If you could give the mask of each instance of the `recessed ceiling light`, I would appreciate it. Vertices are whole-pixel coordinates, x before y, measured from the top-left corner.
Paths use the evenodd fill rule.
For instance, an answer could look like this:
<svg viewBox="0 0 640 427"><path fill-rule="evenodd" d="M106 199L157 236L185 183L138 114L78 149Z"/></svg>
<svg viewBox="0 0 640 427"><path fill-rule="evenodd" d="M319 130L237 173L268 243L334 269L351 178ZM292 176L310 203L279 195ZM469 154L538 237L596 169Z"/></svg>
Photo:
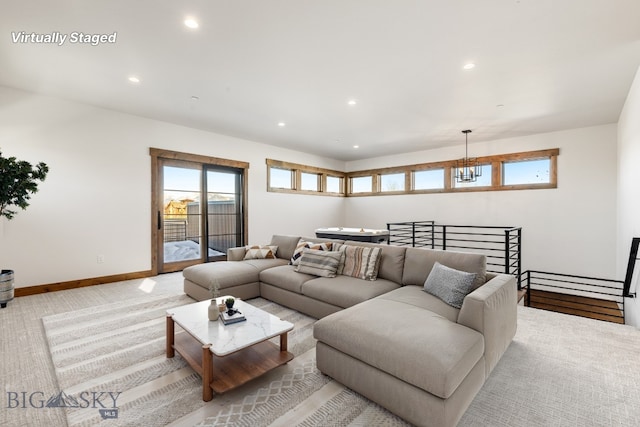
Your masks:
<svg viewBox="0 0 640 427"><path fill-rule="evenodd" d="M131 76L128 78L129 82L134 83L140 83L140 79L138 77L134 76Z"/></svg>
<svg viewBox="0 0 640 427"><path fill-rule="evenodd" d="M468 63L463 66L463 67L465 70L469 70L474 68L475 66L475 64L473 63Z"/></svg>
<svg viewBox="0 0 640 427"><path fill-rule="evenodd" d="M184 20L184 25L192 29L197 29L199 26L198 22L194 19L192 18L188 18Z"/></svg>
<svg viewBox="0 0 640 427"><path fill-rule="evenodd" d="M354 106L357 104L357 101L354 99L350 99L347 103L349 104L347 105Z"/></svg>
<svg viewBox="0 0 640 427"><path fill-rule="evenodd" d="M200 100L199 99L199 97L197 96L191 96L191 98L190 99L195 102L196 101Z"/></svg>
<svg viewBox="0 0 640 427"><path fill-rule="evenodd" d="M285 127L286 125L287 124L283 122L279 122L278 125L280 127Z"/></svg>
<svg viewBox="0 0 640 427"><path fill-rule="evenodd" d="M496 107L500 108L504 107L504 104L497 104Z"/></svg>
<svg viewBox="0 0 640 427"><path fill-rule="evenodd" d="M354 149L358 149L359 147L359 145L354 145L353 147Z"/></svg>

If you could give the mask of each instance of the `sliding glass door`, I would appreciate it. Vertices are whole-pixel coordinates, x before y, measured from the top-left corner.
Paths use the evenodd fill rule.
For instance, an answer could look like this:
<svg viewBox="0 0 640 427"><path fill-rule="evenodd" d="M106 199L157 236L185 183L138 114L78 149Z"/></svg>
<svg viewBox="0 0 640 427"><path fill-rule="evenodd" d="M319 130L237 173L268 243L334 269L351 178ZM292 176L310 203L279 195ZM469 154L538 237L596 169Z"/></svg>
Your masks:
<svg viewBox="0 0 640 427"><path fill-rule="evenodd" d="M159 212L159 221L162 238L161 252L163 263L162 271L175 271L197 262L204 262L202 231L202 211L201 207L202 193L202 171L200 165L190 165L186 163L164 162L162 169L163 184L162 199L162 208Z"/></svg>
<svg viewBox="0 0 640 427"><path fill-rule="evenodd" d="M229 247L243 246L245 239L244 187L245 169L230 166L199 162L163 158L159 156L156 160L156 173L154 178L156 222L157 227L154 231L155 250L154 261L158 273L183 270L187 266L199 263L226 259L226 252Z"/></svg>
<svg viewBox="0 0 640 427"><path fill-rule="evenodd" d="M205 171L206 176L205 187L207 204L206 209L206 233L208 245L208 260L226 258L226 249L243 245L242 197L242 174L237 171L226 168L206 166Z"/></svg>

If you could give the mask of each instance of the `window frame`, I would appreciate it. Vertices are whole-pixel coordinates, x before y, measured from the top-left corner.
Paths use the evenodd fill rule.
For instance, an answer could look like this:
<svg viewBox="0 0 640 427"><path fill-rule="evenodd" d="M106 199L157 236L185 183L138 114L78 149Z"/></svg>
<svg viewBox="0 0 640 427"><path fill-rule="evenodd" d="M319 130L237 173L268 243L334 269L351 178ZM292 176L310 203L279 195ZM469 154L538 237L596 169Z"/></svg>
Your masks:
<svg viewBox="0 0 640 427"><path fill-rule="evenodd" d="M501 180L501 184L504 186L513 186L532 185L549 184L554 180L552 171L558 166L553 165L553 160L549 157L540 157L538 158L531 158L512 160L505 161L501 162L502 173ZM549 182L541 182L537 183L531 182L532 183L512 184L505 184L505 180L506 176L505 171L507 165L530 162L539 161L541 160L545 160L549 161Z"/></svg>
<svg viewBox="0 0 640 427"><path fill-rule="evenodd" d="M319 195L341 197L345 197L345 176L344 172L328 169L288 162L271 159L266 159L267 171L267 192L290 193L312 195ZM291 171L292 175L292 184L290 189L277 187L272 187L270 180L272 168L287 170ZM305 190L301 189L302 181L302 173L314 174L318 176L318 182L317 191L311 190ZM340 193L326 191L327 183L327 176L340 178Z"/></svg>
<svg viewBox="0 0 640 427"><path fill-rule="evenodd" d="M559 148L478 157L476 159L481 165L491 165L491 184L486 186L468 187L456 187L454 181L454 174L457 160L452 160L348 172L344 172L270 159L266 159L267 167L267 191L274 192L345 197L358 197L439 193L457 193L487 191L499 191L545 189L552 189L558 187L557 158L560 153ZM550 183L536 183L503 185L503 164L518 161L538 160L539 159L550 159ZM415 189L415 182L414 173L419 171L443 169L443 188L429 189ZM270 187L270 171L272 167L292 171L293 181L291 189L275 188ZM381 191L381 175L405 173L405 189L398 191ZM300 174L304 172L319 174L319 191L300 190ZM352 181L354 178L371 176L372 184L372 191L354 193ZM326 184L327 176L341 178L341 193L326 191Z"/></svg>

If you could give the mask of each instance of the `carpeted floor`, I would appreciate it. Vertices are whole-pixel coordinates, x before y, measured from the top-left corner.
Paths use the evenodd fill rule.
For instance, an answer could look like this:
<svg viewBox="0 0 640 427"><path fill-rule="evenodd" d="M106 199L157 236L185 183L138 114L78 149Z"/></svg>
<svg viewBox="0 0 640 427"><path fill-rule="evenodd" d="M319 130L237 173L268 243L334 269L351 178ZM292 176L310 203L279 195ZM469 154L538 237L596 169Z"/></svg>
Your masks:
<svg viewBox="0 0 640 427"><path fill-rule="evenodd" d="M638 365L640 350L640 331L634 328L523 307L519 307L517 336L460 422L459 426L633 426L640 425L640 372ZM97 385L123 377L131 365L128 344L119 349L121 357L102 353L117 341L114 335L134 337L138 328L153 323L153 310L163 311L162 300L180 301L181 277L177 274L156 278L20 298L0 312L2 363L0 372L6 393L41 391L47 398L61 391L96 390ZM165 375L134 374L130 396L118 397L119 420L106 420L104 425L238 426L242 425L303 426L400 426L406 423L364 398L317 372L314 359L313 340L299 335L301 343L293 361L238 389L220 396L205 404L200 399L200 379L188 367L180 366L172 372L181 372L184 388L166 394L162 388L173 382L158 379ZM56 408L12 407L0 401L0 424L13 426L28 425L66 425L65 409ZM141 298L159 306L149 311L147 320L134 321L131 328L109 319L108 312ZM100 420L97 408L69 410L69 425L91 425ZM160 341L160 364L172 363L163 358L164 317L162 313L155 333L145 333L135 340ZM304 322L304 316L258 298L255 303L282 315L300 316L293 323ZM84 314L87 318L104 316L103 327L99 329L69 320ZM43 324L50 336L52 354L49 355ZM311 330L312 318L301 329ZM83 354L91 346L103 349ZM114 317L126 316L126 310ZM177 357L173 363L183 363Z"/></svg>
<svg viewBox="0 0 640 427"><path fill-rule="evenodd" d="M59 387L64 393L64 400L54 402L58 406L64 406L69 426L122 425L148 426L153 425L163 426L205 405L201 398L201 379L179 355L169 359L165 355L165 318L167 309L195 302L184 294L134 299L50 316L42 319ZM297 357L314 348L315 342L312 337L312 329L315 319L257 297L247 302L292 323L296 326L289 334L289 351ZM263 399L248 412L246 401L242 407L244 422L262 412L260 419L267 419L264 408L274 403L272 399L268 402ZM309 387L297 384L296 398L311 392ZM238 421L237 413L220 418ZM109 417L104 414L109 409L114 409ZM102 396L98 403L93 396ZM270 395L276 395L271 386ZM284 408L279 401L278 409Z"/></svg>

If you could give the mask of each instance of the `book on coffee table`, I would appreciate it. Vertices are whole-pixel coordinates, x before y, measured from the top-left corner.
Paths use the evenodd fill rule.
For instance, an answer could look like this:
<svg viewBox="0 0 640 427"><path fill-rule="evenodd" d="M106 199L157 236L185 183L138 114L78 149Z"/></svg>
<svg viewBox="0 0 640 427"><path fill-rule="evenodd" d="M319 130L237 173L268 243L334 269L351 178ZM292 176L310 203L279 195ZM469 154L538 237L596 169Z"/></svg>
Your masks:
<svg viewBox="0 0 640 427"><path fill-rule="evenodd" d="M224 311L220 313L220 318L223 322L225 324L230 324L239 322L246 321L246 317L241 313L239 311L235 310L231 316L228 311Z"/></svg>

